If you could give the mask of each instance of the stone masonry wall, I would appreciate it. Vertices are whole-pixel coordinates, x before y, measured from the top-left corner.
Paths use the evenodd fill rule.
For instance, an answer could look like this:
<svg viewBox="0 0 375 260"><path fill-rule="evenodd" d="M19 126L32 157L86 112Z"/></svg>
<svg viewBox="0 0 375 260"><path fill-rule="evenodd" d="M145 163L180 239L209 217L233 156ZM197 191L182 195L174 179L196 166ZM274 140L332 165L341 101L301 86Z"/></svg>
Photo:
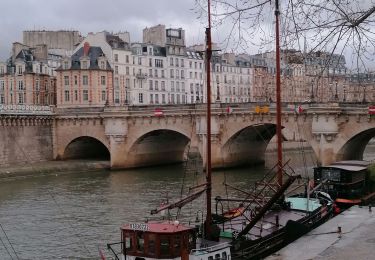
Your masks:
<svg viewBox="0 0 375 260"><path fill-rule="evenodd" d="M16 165L25 164L42 161L53 160L53 155L52 128L49 122L35 122L31 121L24 121L16 125L12 122L8 122L5 124L1 121L0 128L0 165Z"/></svg>

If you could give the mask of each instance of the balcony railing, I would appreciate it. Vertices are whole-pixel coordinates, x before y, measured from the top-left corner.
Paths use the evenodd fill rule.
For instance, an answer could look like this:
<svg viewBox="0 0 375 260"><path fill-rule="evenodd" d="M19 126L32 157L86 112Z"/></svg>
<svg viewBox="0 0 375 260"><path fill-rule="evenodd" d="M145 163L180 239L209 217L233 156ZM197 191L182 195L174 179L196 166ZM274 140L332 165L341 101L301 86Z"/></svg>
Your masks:
<svg viewBox="0 0 375 260"><path fill-rule="evenodd" d="M147 74L143 73L137 73L136 76L137 79L146 79L147 78Z"/></svg>

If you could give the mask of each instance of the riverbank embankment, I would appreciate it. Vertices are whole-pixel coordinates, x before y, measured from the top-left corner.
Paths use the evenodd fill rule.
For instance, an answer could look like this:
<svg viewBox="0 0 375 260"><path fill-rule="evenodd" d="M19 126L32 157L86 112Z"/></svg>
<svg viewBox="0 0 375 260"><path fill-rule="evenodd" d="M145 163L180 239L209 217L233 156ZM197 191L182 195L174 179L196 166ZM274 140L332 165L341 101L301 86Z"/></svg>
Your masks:
<svg viewBox="0 0 375 260"><path fill-rule="evenodd" d="M4 165L0 166L0 178L6 178L36 176L42 176L46 175L68 173L75 172L92 171L96 171L106 169L110 169L110 161L77 160L71 160L69 161L48 161L32 163L28 164L16 165Z"/></svg>

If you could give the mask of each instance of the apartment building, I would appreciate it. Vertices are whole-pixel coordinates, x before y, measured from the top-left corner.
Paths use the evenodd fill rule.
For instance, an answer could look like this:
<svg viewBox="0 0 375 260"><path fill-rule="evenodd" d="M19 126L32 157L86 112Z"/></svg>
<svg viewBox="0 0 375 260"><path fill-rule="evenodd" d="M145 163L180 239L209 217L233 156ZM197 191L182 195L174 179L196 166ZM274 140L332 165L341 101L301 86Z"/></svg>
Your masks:
<svg viewBox="0 0 375 260"><path fill-rule="evenodd" d="M62 63L62 66L56 70L57 74L56 94L57 98L56 106L60 108L71 107L101 107L114 104L113 72L106 56L100 47L92 46L89 43L85 42L83 47L79 49L70 57L65 57Z"/></svg>
<svg viewBox="0 0 375 260"><path fill-rule="evenodd" d="M7 105L53 105L56 103L55 98L55 88L56 80L53 75L54 71L48 64L47 49L46 45L39 45L33 48L31 48L23 44L17 42L13 44L12 55L6 62L0 62L0 104Z"/></svg>

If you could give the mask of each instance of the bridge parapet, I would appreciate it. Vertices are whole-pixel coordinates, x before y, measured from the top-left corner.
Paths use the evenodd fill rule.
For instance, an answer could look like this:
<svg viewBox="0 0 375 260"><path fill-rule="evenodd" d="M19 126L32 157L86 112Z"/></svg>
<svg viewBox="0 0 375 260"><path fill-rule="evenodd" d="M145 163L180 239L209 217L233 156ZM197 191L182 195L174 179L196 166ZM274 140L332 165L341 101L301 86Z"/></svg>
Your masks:
<svg viewBox="0 0 375 260"><path fill-rule="evenodd" d="M0 114L7 115L50 115L54 114L53 106L48 106L28 105L4 105L0 104Z"/></svg>

